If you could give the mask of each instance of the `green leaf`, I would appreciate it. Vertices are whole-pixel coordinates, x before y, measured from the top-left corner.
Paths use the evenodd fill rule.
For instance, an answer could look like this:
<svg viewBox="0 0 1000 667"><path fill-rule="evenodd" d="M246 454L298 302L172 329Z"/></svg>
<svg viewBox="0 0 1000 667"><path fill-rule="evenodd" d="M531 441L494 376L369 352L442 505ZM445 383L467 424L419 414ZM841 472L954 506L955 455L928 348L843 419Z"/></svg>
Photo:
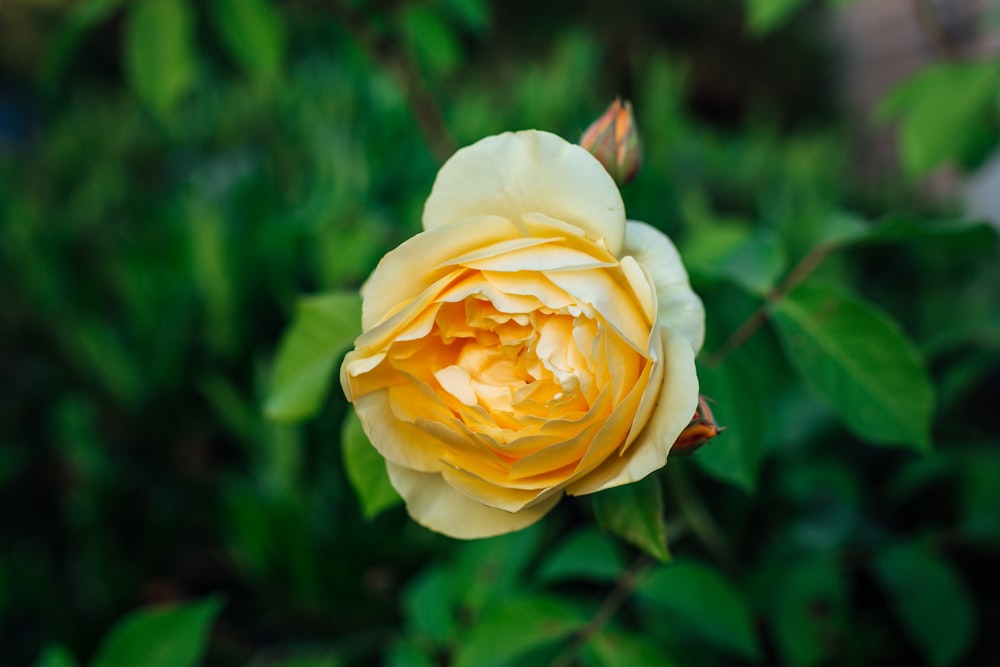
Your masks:
<svg viewBox="0 0 1000 667"><path fill-rule="evenodd" d="M521 585L520 579L524 570L539 549L542 536L542 524L538 523L526 529L495 537L473 541L463 544L450 570L451 580L454 599L459 600L464 611L474 615Z"/></svg>
<svg viewBox="0 0 1000 667"><path fill-rule="evenodd" d="M640 600L667 610L671 615L684 622L693 633L718 646L752 660L759 659L760 651L750 611L741 593L715 571L700 563L691 561L676 561L652 571L640 581L636 588L636 594Z"/></svg>
<svg viewBox="0 0 1000 667"><path fill-rule="evenodd" d="M995 116L997 100L1000 95L1000 66L995 62L957 62L939 63L922 68L891 91L878 108L877 114L881 119L898 118L901 122L899 139L902 161L908 173L916 177L942 163L950 161L966 162L984 157L987 150L996 145L996 132L990 128L991 115Z"/></svg>
<svg viewBox="0 0 1000 667"><path fill-rule="evenodd" d="M134 348L124 344L121 328L113 326L106 318L96 318L77 321L71 342L76 363L118 401L128 404L136 402L145 390L141 368L134 357Z"/></svg>
<svg viewBox="0 0 1000 667"><path fill-rule="evenodd" d="M459 647L454 663L455 667L500 667L517 664L515 660L526 653L537 648L564 640L583 626L587 620L577 607L554 597L535 595L506 599L502 602L487 608L470 630Z"/></svg>
<svg viewBox="0 0 1000 667"><path fill-rule="evenodd" d="M774 305L772 317L786 354L807 385L830 405L853 432L863 439L871 442L907 445L922 449L929 448L929 432L934 402L932 385L917 350L889 317L870 306L830 287L805 284Z"/></svg>
<svg viewBox="0 0 1000 667"><path fill-rule="evenodd" d="M823 220L820 242L831 247L840 247L867 238L877 227L860 217L851 213L842 211L834 211Z"/></svg>
<svg viewBox="0 0 1000 667"><path fill-rule="evenodd" d="M265 406L265 413L271 420L292 421L309 417L318 410L327 391L334 367L341 354L361 332L361 302L359 294L353 293L331 293L303 298L299 303L294 320L284 335L278 351L269 394Z"/></svg>
<svg viewBox="0 0 1000 667"><path fill-rule="evenodd" d="M127 0L86 0L73 5L61 27L49 44L42 67L42 80L45 87L54 93L66 70L89 32L105 21L124 4Z"/></svg>
<svg viewBox="0 0 1000 667"><path fill-rule="evenodd" d="M280 72L284 60L285 35L281 18L270 0L212 0L208 5L215 29L231 57L247 74L264 79L272 78Z"/></svg>
<svg viewBox="0 0 1000 667"><path fill-rule="evenodd" d="M489 26L490 16L489 4L484 0L441 0L442 7L459 23L465 27L477 33L481 33Z"/></svg>
<svg viewBox="0 0 1000 667"><path fill-rule="evenodd" d="M262 662L254 662L247 667L339 667L344 663L334 655L330 654L321 654L319 655L296 655L275 660L269 660Z"/></svg>
<svg viewBox="0 0 1000 667"><path fill-rule="evenodd" d="M456 636L457 626L454 601L452 595L453 590L449 572L443 568L437 567L422 572L407 586L403 594L403 609L407 624L408 636L414 639L432 642L437 645L447 644Z"/></svg>
<svg viewBox="0 0 1000 667"><path fill-rule="evenodd" d="M858 534L868 528L864 510L862 484L858 478L856 465L849 465L837 459L812 461L799 460L785 466L785 470L778 472L777 492L799 508L800 513L789 529L788 539L800 547L810 551L830 551L848 547Z"/></svg>
<svg viewBox="0 0 1000 667"><path fill-rule="evenodd" d="M809 0L747 0L747 27L752 34L763 35L773 30L789 19L791 15Z"/></svg>
<svg viewBox="0 0 1000 667"><path fill-rule="evenodd" d="M869 230L859 241L873 243L907 241L924 241L936 243L952 239L966 243L972 249L976 248L985 253L993 252L997 246L998 234L997 229L988 223L979 221L962 219L940 220L924 220L902 214L893 214L885 218Z"/></svg>
<svg viewBox="0 0 1000 667"><path fill-rule="evenodd" d="M624 570L626 566L617 542L606 533L593 528L586 528L575 532L566 540L554 547L539 569L538 577L542 582L549 583L568 580L582 580L598 582L615 582Z"/></svg>
<svg viewBox="0 0 1000 667"><path fill-rule="evenodd" d="M618 667L625 666L658 667L673 667L676 663L668 657L660 646L649 637L610 631L595 635L586 642L582 655L584 667Z"/></svg>
<svg viewBox="0 0 1000 667"><path fill-rule="evenodd" d="M326 225L319 230L315 243L315 258L321 277L321 284L326 288L333 289L362 282L383 255L392 229L386 219L370 213L366 215L354 215L350 225ZM343 170L353 169L344 166Z"/></svg>
<svg viewBox="0 0 1000 667"><path fill-rule="evenodd" d="M686 192L680 202L683 219L688 227L688 232L683 237L679 249L685 265L695 272L715 274L717 266L722 263L742 246L748 243L752 235L750 221L738 218L724 217L713 211L705 194L700 191Z"/></svg>
<svg viewBox="0 0 1000 667"><path fill-rule="evenodd" d="M1000 486L997 482L1000 478L1000 453L995 448L970 450L962 459L962 480L959 497L961 513L961 531L970 538L989 541L993 544L1000 544Z"/></svg>
<svg viewBox="0 0 1000 667"><path fill-rule="evenodd" d="M462 49L451 28L437 13L426 7L416 4L409 4L402 14L402 30L416 57L433 75L446 75L454 71L462 59Z"/></svg>
<svg viewBox="0 0 1000 667"><path fill-rule="evenodd" d="M369 441L355 412L350 410L344 420L342 431L342 449L346 474L360 501L362 512L367 519L372 519L383 511L399 504L403 501L391 484L387 473L385 460Z"/></svg>
<svg viewBox="0 0 1000 667"><path fill-rule="evenodd" d="M131 614L120 621L102 643L90 667L193 667L198 664L205 650L211 626L222 606L222 601L214 597L200 602L172 607L142 609Z"/></svg>
<svg viewBox="0 0 1000 667"><path fill-rule="evenodd" d="M78 663L65 647L58 645L49 645L43 650L33 667L76 667Z"/></svg>
<svg viewBox="0 0 1000 667"><path fill-rule="evenodd" d="M712 410L717 423L726 429L714 439L698 450L692 457L697 464L716 478L736 485L749 493L755 489L760 466L764 457L762 416L765 412L757 373L747 368L742 361L742 355L738 352L728 356L723 363L716 367L699 367L698 372L702 394L712 400Z"/></svg>
<svg viewBox="0 0 1000 667"><path fill-rule="evenodd" d="M967 219L926 220L907 214L890 214L872 225L858 217L843 212L829 216L822 242L838 247L856 244L868 244L908 242L928 242L938 244L945 242L962 243L961 248L986 253L995 251L998 239L997 229L988 223Z"/></svg>
<svg viewBox="0 0 1000 667"><path fill-rule="evenodd" d="M779 237L771 231L762 231L752 235L742 244L715 266L715 271L751 293L762 296L768 293L775 285L787 266L786 252Z"/></svg>
<svg viewBox="0 0 1000 667"><path fill-rule="evenodd" d="M406 640L397 640L389 647L385 662L386 667L436 667L436 664L428 649L414 641Z"/></svg>
<svg viewBox="0 0 1000 667"><path fill-rule="evenodd" d="M684 264L695 274L702 274L713 277L720 275L718 267L735 253L739 252L741 247L750 242L751 235L745 225L737 224L710 224L704 223L700 226L691 228L691 232L685 236L680 249Z"/></svg>
<svg viewBox="0 0 1000 667"><path fill-rule="evenodd" d="M911 637L934 667L944 667L955 664L964 657L972 645L976 628L975 608L967 588L952 567L925 546L912 544L891 547L874 561L876 574L889 595L897 616Z"/></svg>
<svg viewBox="0 0 1000 667"><path fill-rule="evenodd" d="M943 455L948 450L935 450L924 456L911 459L905 462L882 487L882 494L897 505L920 494L927 492L926 487L935 484L943 483L955 474L955 462L953 457Z"/></svg>
<svg viewBox="0 0 1000 667"><path fill-rule="evenodd" d="M652 474L636 482L597 493L593 497L593 505L596 518L601 527L617 535L662 561L666 561L670 559L666 538L661 487L657 475Z"/></svg>
<svg viewBox="0 0 1000 667"><path fill-rule="evenodd" d="M847 584L843 574L831 558L819 557L808 560L798 560L783 568L780 579L774 587L771 595L772 619L777 644L786 664L792 667L810 667L828 662L835 648L847 639L843 634L845 613L847 608Z"/></svg>
<svg viewBox="0 0 1000 667"><path fill-rule="evenodd" d="M714 225L700 227L685 242L685 263L689 265L694 275L726 280L757 296L763 296L771 291L787 267L787 258L785 248L779 236L771 230L760 230L749 234L744 227Z"/></svg>
<svg viewBox="0 0 1000 667"><path fill-rule="evenodd" d="M237 323L239 319L237 308L239 283L233 270L232 254L234 246L228 237L223 219L217 210L206 202L192 199L185 205L184 214L189 227L188 233L191 271L206 311L206 338L210 347L221 356L230 355L237 344L239 332Z"/></svg>
<svg viewBox="0 0 1000 667"><path fill-rule="evenodd" d="M139 98L154 111L162 115L169 113L184 94L189 91L195 80L196 68L193 18L187 0L140 0L131 5L125 30L124 43L124 55L125 69L131 86Z"/></svg>

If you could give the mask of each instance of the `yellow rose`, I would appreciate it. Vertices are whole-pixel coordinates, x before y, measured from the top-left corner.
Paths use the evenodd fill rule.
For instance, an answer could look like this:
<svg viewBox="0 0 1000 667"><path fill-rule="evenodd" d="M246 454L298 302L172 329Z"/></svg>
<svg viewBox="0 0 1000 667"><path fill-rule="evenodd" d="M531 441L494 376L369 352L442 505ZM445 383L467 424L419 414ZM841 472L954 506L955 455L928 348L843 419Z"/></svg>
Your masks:
<svg viewBox="0 0 1000 667"><path fill-rule="evenodd" d="M696 410L699 387L693 360L703 340L704 312L671 241L652 226L627 220L618 188L600 163L583 149L547 132L527 131L488 137L459 151L441 168L423 212L423 231L386 255L363 287L363 332L341 367L341 382L371 442L386 459L389 477L414 519L430 529L458 538L486 537L524 528L547 513L564 493L582 495L633 482L664 466L669 450Z"/></svg>

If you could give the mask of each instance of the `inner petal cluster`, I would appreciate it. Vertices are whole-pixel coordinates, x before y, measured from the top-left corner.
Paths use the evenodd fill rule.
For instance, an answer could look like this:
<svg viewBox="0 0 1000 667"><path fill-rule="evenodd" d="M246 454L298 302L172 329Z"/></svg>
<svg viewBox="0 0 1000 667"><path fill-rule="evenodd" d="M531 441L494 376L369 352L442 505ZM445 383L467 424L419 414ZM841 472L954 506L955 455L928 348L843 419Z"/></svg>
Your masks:
<svg viewBox="0 0 1000 667"><path fill-rule="evenodd" d="M644 352L619 332L594 305L573 296L539 271L517 271L516 279L522 294L504 290L512 275L461 267L438 284L443 289L418 312L410 313L409 320L374 358L372 371L354 379L355 393L387 390L393 418L415 425L441 441L440 459L448 482L479 497L489 494L482 484L523 489L513 503L518 507L536 498L541 491L574 475L587 460L596 465L625 441L652 362ZM609 419L619 407L629 413L610 424ZM503 499L510 502L509 489Z"/></svg>
<svg viewBox="0 0 1000 667"><path fill-rule="evenodd" d="M596 345L602 334L602 324L591 314L569 312L569 308L554 309L537 303L527 312L505 312L481 293L474 293L461 301L440 304L435 315L433 327L422 340L422 351L411 356L409 349L399 356L392 345L387 361L411 380L433 388L436 397L451 413L452 418L475 432L484 442L499 447L522 437L538 434L549 420L578 420L598 403L600 385L608 380L605 352ZM431 355L442 363L431 368L423 362Z"/></svg>

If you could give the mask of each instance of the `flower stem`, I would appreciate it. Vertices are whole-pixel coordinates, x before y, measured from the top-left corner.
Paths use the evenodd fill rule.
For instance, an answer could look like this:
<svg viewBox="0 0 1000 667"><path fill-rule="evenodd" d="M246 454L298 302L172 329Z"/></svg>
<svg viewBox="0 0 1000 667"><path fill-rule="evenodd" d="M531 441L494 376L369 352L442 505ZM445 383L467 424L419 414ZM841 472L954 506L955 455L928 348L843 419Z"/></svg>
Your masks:
<svg viewBox="0 0 1000 667"><path fill-rule="evenodd" d="M766 323L770 306L779 301L800 284L818 267L835 246L822 243L814 247L785 277L781 282L766 295L764 303L747 318L730 336L722 345L706 358L705 363L711 367L716 366L728 355L741 347Z"/></svg>
<svg viewBox="0 0 1000 667"><path fill-rule="evenodd" d="M653 567L657 562L650 554L642 553L628 570L619 577L615 585L600 607L588 623L576 633L575 637L550 665L550 667L569 667L573 664L580 650L589 639L602 631L613 618L632 593L639 582L649 569Z"/></svg>

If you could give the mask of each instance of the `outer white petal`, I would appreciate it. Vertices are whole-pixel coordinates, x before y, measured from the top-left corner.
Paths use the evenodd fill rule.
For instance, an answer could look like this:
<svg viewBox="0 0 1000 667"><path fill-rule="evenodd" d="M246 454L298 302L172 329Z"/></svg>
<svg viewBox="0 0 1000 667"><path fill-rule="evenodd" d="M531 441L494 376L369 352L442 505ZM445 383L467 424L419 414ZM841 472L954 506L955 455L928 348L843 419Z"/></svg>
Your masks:
<svg viewBox="0 0 1000 667"><path fill-rule="evenodd" d="M473 539L489 537L519 530L536 522L556 505L561 497L561 493L556 493L536 504L515 513L511 513L481 504L458 492L445 482L440 474L419 472L387 461L387 469L391 483L403 498L412 518L425 527L452 537L463 539Z"/></svg>
<svg viewBox="0 0 1000 667"><path fill-rule="evenodd" d="M705 312L701 300L691 289L687 273L675 246L666 235L646 223L631 220L627 222L624 254L632 256L648 270L656 289L658 305L658 321L660 325L668 327L685 337L696 355L701 349L704 339Z"/></svg>
<svg viewBox="0 0 1000 667"><path fill-rule="evenodd" d="M577 226L595 240L603 238L611 252L618 255L622 249L625 235L624 205L617 187L603 166L586 150L551 133L530 130L487 137L456 152L440 170L424 209L423 226L426 231L451 224L475 215L496 215L518 222L523 214L538 212Z"/></svg>
<svg viewBox="0 0 1000 667"><path fill-rule="evenodd" d="M686 339L663 326L665 369L657 403L650 418L642 432L621 456L616 453L592 472L567 488L566 492L571 495L582 495L638 481L650 473L664 466L670 449L684 428L689 424L697 405L699 387L692 350Z"/></svg>

